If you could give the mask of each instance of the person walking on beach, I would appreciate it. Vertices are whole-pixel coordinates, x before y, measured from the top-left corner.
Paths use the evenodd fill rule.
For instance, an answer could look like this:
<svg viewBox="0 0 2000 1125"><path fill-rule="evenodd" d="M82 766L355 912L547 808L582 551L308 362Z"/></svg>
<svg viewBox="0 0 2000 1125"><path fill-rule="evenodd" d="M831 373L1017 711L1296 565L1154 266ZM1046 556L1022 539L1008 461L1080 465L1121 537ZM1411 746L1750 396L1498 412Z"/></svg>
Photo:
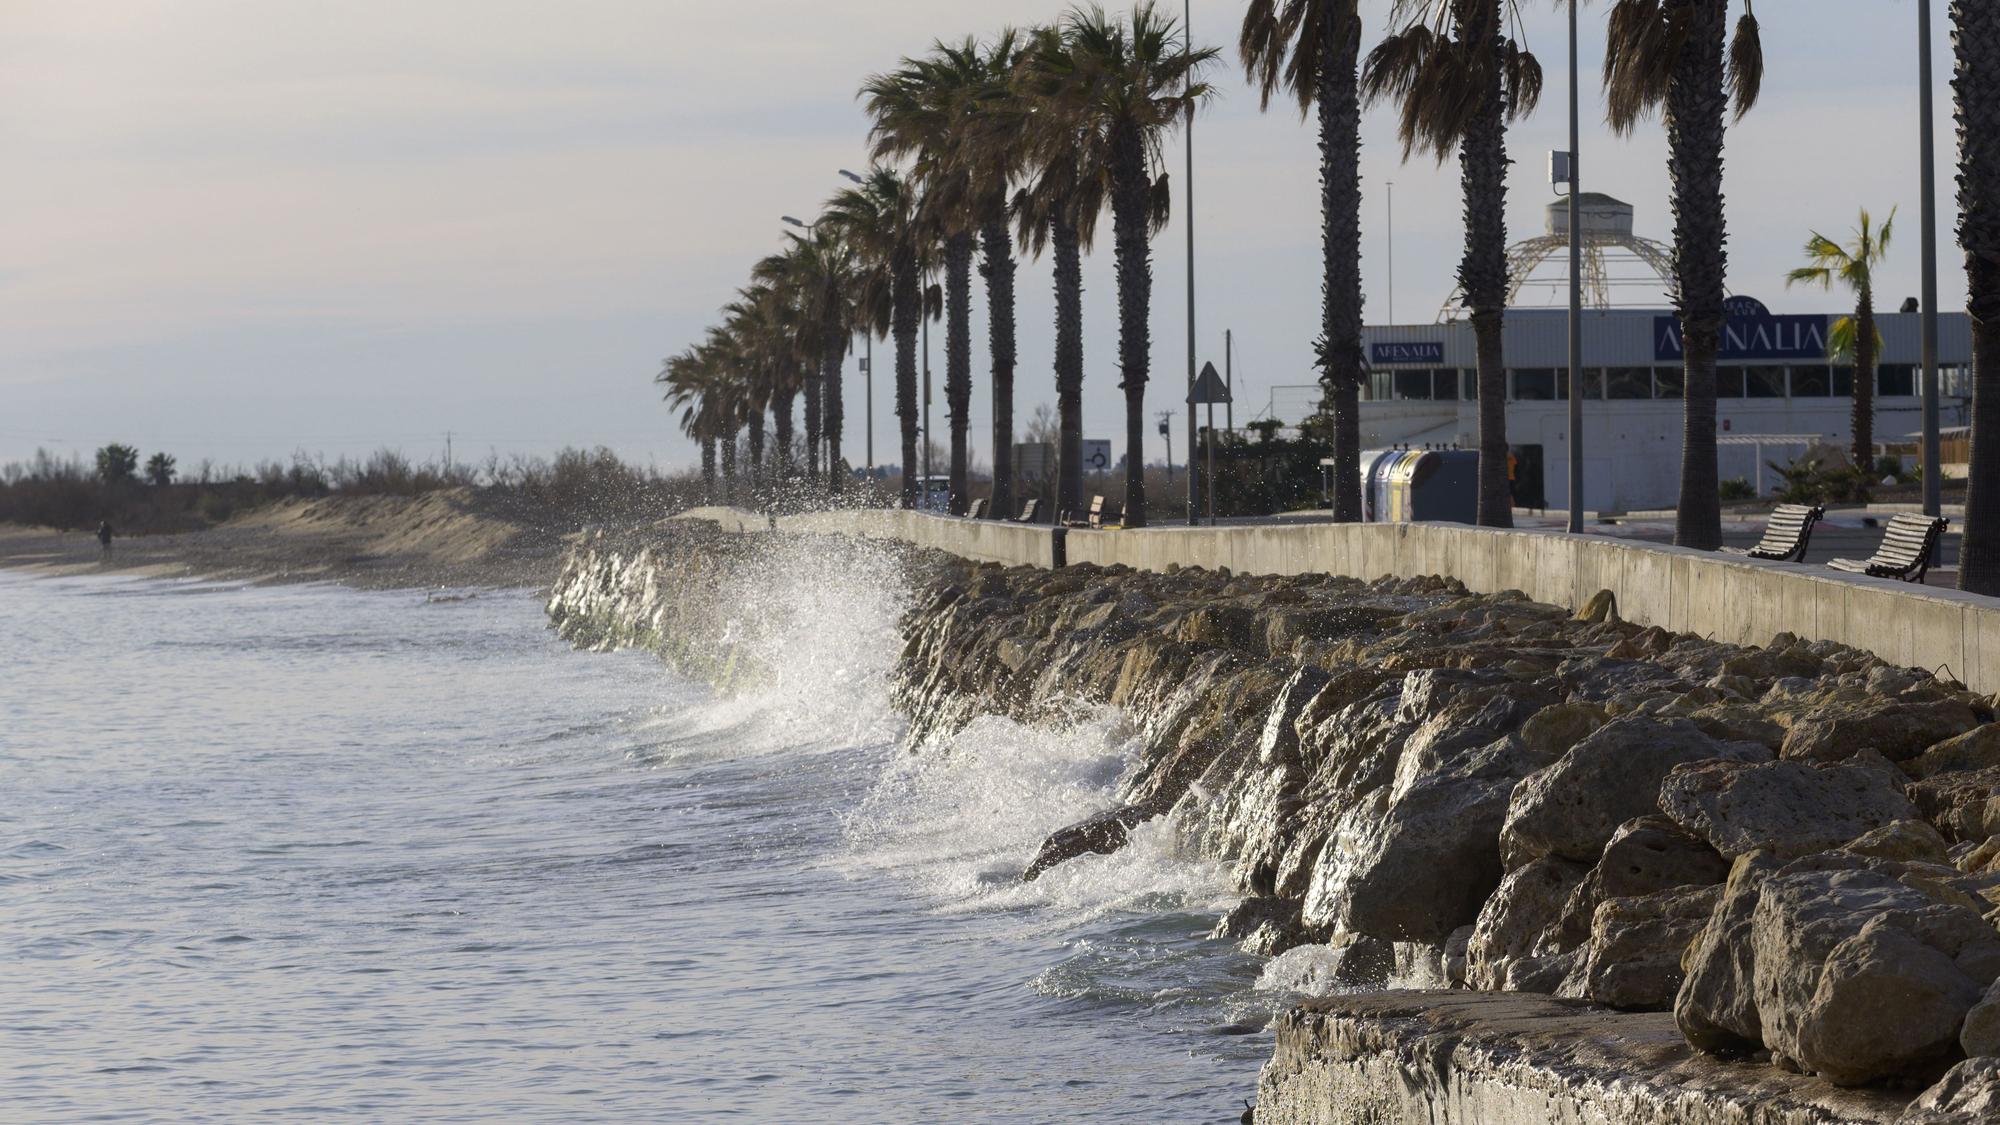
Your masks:
<svg viewBox="0 0 2000 1125"><path fill-rule="evenodd" d="M113 535L112 527L107 520L102 520L96 534L101 546L101 559L108 559L111 555Z"/></svg>

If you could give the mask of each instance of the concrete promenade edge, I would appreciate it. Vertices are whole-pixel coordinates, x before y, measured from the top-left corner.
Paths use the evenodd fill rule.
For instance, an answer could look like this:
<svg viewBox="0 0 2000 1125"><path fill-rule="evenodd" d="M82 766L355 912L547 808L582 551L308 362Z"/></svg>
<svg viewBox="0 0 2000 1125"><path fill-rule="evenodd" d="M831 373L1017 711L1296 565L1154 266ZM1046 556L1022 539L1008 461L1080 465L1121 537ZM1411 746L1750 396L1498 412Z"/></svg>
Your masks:
<svg viewBox="0 0 2000 1125"><path fill-rule="evenodd" d="M1602 589L1612 591L1622 620L1738 644L1765 645L1782 632L1866 650L1896 665L1932 670L1982 693L2000 692L2000 599L1888 580L1838 574L1812 565L1776 563L1669 546L1552 531L1488 529L1441 523L1321 524L1094 531L944 517L904 510L844 510L775 517L728 508L700 508L676 518L707 519L735 532L774 530L899 540L977 561L1044 567L1086 563L1158 571L1175 564L1261 575L1327 573L1362 578L1438 575L1455 578L1477 594L1519 590L1538 602L1575 608Z"/></svg>

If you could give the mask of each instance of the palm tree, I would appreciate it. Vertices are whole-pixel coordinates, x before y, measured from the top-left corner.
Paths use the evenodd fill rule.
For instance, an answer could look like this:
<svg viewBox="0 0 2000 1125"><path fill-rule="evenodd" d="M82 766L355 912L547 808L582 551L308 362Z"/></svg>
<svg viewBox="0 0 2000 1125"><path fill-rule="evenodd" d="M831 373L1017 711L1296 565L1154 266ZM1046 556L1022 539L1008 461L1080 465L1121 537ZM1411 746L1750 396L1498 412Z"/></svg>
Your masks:
<svg viewBox="0 0 2000 1125"><path fill-rule="evenodd" d="M1465 307L1469 308L1476 341L1479 435L1477 523L1482 526L1512 527L1512 504L1508 467L1503 320L1509 289L1505 219L1508 123L1534 109L1543 81L1538 62L1505 34L1505 17L1516 15L1512 0L1397 0L1394 17L1409 23L1371 52L1363 71L1362 88L1368 100L1393 99L1400 108L1399 132L1406 162L1415 150L1434 154L1441 164L1454 150L1459 155L1466 224L1465 251L1457 273Z"/></svg>
<svg viewBox="0 0 2000 1125"><path fill-rule="evenodd" d="M680 410L680 424L683 432L700 444L705 503L712 504L717 500L716 473L716 443L721 403L717 390L718 373L712 363L712 357L698 348L692 348L667 360L656 380L667 387L666 398L671 408Z"/></svg>
<svg viewBox="0 0 2000 1125"><path fill-rule="evenodd" d="M859 186L840 192L826 205L820 222L832 225L857 255L864 270L881 270L889 276L891 333L894 340L897 412L901 423L902 507L915 507L917 450L916 351L920 309L923 301L920 253L921 234L917 228L918 193L910 181L893 169L877 165Z"/></svg>
<svg viewBox="0 0 2000 1125"><path fill-rule="evenodd" d="M1031 85L1034 71L1024 62L1015 70L1013 95L999 103L986 120L994 133L1015 139L1029 155L1032 173L1012 204L1023 248L1036 256L1052 252L1056 315L1053 364L1057 395L1058 436L1056 518L1082 511L1082 454L1081 390L1083 375L1081 255L1093 246L1096 226L1107 202L1104 178L1084 178L1077 158L1080 129L1074 124L1036 112ZM1033 32L1023 57L1038 56L1049 66L1062 60L1061 28L1043 28ZM1166 217L1162 213L1152 233L1157 234Z"/></svg>
<svg viewBox="0 0 2000 1125"><path fill-rule="evenodd" d="M815 224L807 236L790 235L786 250L759 263L756 276L772 284L795 315L795 349L808 376L806 411L809 453L808 481L814 480L822 437L826 443L829 492L841 491L839 432L842 424L841 379L848 338L854 324L855 255L836 224Z"/></svg>
<svg viewBox="0 0 2000 1125"><path fill-rule="evenodd" d="M1675 302L1681 325L1684 360L1684 442L1675 544L1710 550L1720 547L1715 382L1721 331L1725 325L1726 225L1722 187L1725 123L1732 105L1738 120L1755 104L1761 84L1763 65L1758 25L1748 0L1732 37L1728 33L1729 0L1615 0L1609 19L1604 75L1610 125L1620 133L1630 133L1640 120L1656 110L1662 112L1667 130L1674 216Z"/></svg>
<svg viewBox="0 0 2000 1125"><path fill-rule="evenodd" d="M1111 18L1100 7L1074 8L1063 18L1060 36L1041 36L1022 64L1025 89L1037 113L1047 115L1054 127L1033 132L1034 142L1074 144L1068 151L1039 150L1043 161L1075 158L1079 179L1102 181L1110 198L1118 284L1120 374L1126 401L1127 470L1124 523L1133 528L1146 526L1143 446L1145 431L1144 395L1150 366L1151 237L1164 220L1169 200L1168 179L1161 167L1163 136L1213 94L1213 88L1194 79L1219 55L1215 49L1188 50L1182 40L1178 23L1147 0L1124 18Z"/></svg>
<svg viewBox="0 0 2000 1125"><path fill-rule="evenodd" d="M1280 91L1292 95L1302 115L1316 108L1319 137L1322 220L1322 320L1315 350L1333 422L1333 519L1351 523L1362 519L1359 471L1359 390L1363 379L1360 253L1360 107L1357 81L1362 25L1355 0L1249 0L1241 31L1238 50L1249 79L1258 87L1264 109Z"/></svg>
<svg viewBox="0 0 2000 1125"><path fill-rule="evenodd" d="M1960 566L1960 589L1990 595L2000 594L2000 12L1990 0L1953 0L1950 11L1953 33L1960 168L1958 180L1959 239L1966 256L1973 337L1973 402L1971 422L1971 450Z"/></svg>
<svg viewBox="0 0 2000 1125"><path fill-rule="evenodd" d="M1873 395L1881 341L1874 312L1872 272L1883 260L1892 240L1895 209L1877 230L1868 211L1862 209L1854 241L1845 247L1815 230L1804 248L1809 265L1788 272L1786 285L1815 284L1829 290L1837 277L1856 297L1855 312L1834 322L1829 339L1830 358L1849 361L1854 369L1852 393L1852 463L1867 476L1872 476L1874 461L1873 424Z"/></svg>

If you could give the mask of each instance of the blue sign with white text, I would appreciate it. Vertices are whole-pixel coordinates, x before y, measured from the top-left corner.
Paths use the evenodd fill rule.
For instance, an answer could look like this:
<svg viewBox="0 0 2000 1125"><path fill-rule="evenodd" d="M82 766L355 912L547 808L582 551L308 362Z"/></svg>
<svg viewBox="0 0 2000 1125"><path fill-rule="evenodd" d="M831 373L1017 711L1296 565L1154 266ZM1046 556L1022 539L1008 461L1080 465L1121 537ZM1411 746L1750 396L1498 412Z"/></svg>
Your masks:
<svg viewBox="0 0 2000 1125"><path fill-rule="evenodd" d="M1444 344L1440 341L1423 342L1377 342L1372 344L1370 358L1372 364L1442 364L1444 360Z"/></svg>
<svg viewBox="0 0 2000 1125"><path fill-rule="evenodd" d="M1751 297L1730 297L1725 303L1729 316L1722 330L1718 361L1802 360L1825 360L1828 352L1829 317L1822 315L1772 315L1762 303ZM1656 361L1679 361L1685 358L1679 317L1661 316L1655 318L1654 340Z"/></svg>

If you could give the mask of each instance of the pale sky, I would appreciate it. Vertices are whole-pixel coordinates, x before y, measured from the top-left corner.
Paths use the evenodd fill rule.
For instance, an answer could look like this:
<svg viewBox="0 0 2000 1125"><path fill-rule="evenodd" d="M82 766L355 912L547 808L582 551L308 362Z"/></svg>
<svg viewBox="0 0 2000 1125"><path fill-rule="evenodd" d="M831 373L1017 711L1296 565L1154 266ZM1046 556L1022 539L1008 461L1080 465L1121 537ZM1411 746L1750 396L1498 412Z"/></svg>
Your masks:
<svg viewBox="0 0 2000 1125"><path fill-rule="evenodd" d="M694 458L650 381L662 358L697 339L758 257L780 247L781 214L808 217L864 159L865 119L853 97L860 80L933 41L1056 17L1058 0L564 0L0 0L0 430L0 463L35 451L85 452L112 440L225 463L396 447L419 459L438 455L450 430L460 459L603 444L634 460L678 467ZM1834 311L1841 299L1781 285L1811 227L1844 237L1859 208L1904 208L1881 296L1892 307L1918 290L1916 33L1914 0L1769 0L1758 8L1768 62L1763 101L1728 140L1732 286L1782 311ZM1261 114L1233 53L1243 0L1195 0L1196 41L1228 48L1219 98L1196 125L1195 207L1200 353L1220 363L1224 328L1235 329L1240 421L1260 410L1272 385L1308 383L1318 301L1317 159L1312 132L1288 107ZM1385 181L1395 181L1395 319L1428 323L1450 290L1462 234L1456 164L1401 163L1389 110L1374 109L1364 123L1367 321L1387 319ZM1662 132L1656 122L1621 140L1604 131L1597 83L1604 3L1584 9L1584 187L1633 202L1640 234L1670 238ZM1540 232L1547 150L1566 144L1565 20L1551 0L1524 0L1527 39L1548 74L1544 107L1513 131L1510 237ZM1108 218L1102 251L1086 260L1086 437L1122 437ZM1154 400L1173 409L1185 371L1185 240L1178 197L1175 226L1155 243ZM1018 419L1052 398L1050 274L1044 261L1020 271ZM1950 43L1937 5L1941 287L1947 309L1963 302L1964 272L1953 239ZM989 429L982 293L975 277L973 435L983 461ZM894 458L888 360L877 347L876 457ZM862 381L849 361L847 451L864 456ZM942 329L934 328L935 430L944 437ZM1367 0L1371 44L1386 27L1387 0Z"/></svg>

